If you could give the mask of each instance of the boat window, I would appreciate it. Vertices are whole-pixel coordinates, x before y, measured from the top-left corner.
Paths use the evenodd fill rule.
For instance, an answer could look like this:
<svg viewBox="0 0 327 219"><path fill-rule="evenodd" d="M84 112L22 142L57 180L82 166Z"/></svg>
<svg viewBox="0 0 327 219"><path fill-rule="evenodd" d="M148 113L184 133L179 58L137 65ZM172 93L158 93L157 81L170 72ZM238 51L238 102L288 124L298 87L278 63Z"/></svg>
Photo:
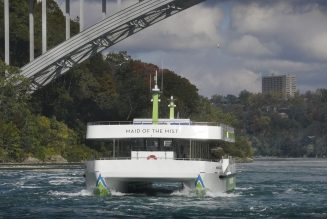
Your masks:
<svg viewBox="0 0 327 219"><path fill-rule="evenodd" d="M147 151L155 151L159 150L158 145L159 147L159 143L157 139L148 139L147 142Z"/></svg>
<svg viewBox="0 0 327 219"><path fill-rule="evenodd" d="M172 145L172 140L164 140L164 147L171 147Z"/></svg>

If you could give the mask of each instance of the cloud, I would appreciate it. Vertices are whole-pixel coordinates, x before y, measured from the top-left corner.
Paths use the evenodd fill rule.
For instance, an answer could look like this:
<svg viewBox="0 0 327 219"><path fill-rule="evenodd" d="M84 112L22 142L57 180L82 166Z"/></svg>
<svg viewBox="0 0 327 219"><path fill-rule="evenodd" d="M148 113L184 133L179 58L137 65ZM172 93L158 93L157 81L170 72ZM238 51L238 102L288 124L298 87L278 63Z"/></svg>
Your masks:
<svg viewBox="0 0 327 219"><path fill-rule="evenodd" d="M261 57L260 56L272 55L272 52L259 41L256 37L249 35L244 35L240 39L229 42L231 43L228 45L228 49L232 54L236 55L251 56Z"/></svg>
<svg viewBox="0 0 327 219"><path fill-rule="evenodd" d="M290 73L297 75L298 86L303 93L306 89L326 88L327 74L327 1L317 0L306 1L302 0L268 0L264 1L250 0L221 1L213 0L208 0L202 3L158 23L123 41L108 50L113 51L125 50L135 58L147 62L156 64L172 70L188 79L199 88L200 95L210 96L216 93L223 94L236 94L245 89L254 92L260 91L260 74L275 73L285 74ZM101 20L101 1L85 0L85 25L89 26ZM108 14L113 14L118 10L117 1L108 0ZM79 10L79 0L73 0L72 5L72 17L78 16ZM122 8L138 1L136 0L122 0ZM62 8L64 1L58 0ZM218 41L222 47L217 48Z"/></svg>
<svg viewBox="0 0 327 219"><path fill-rule="evenodd" d="M261 80L259 75L252 71L247 69L232 69L222 72L210 72L209 74L203 75L203 80L197 80L201 82L197 84L200 90L207 89L206 93L203 93L204 95L209 96L213 94L224 94L222 95L233 94L237 95L243 90L247 90L254 93L259 93L261 86Z"/></svg>
<svg viewBox="0 0 327 219"><path fill-rule="evenodd" d="M299 1L239 1L231 3L227 1L221 3L214 1L210 1L205 5L200 5L165 21L155 26L139 38L127 40L128 44L120 44L132 50L136 56L142 53L141 57L160 65L160 59L172 60L168 64L177 72L190 79L192 83L197 85L201 94L209 96L217 92L237 94L244 89L255 92L259 91L261 82L258 78L261 73L265 74L274 72L282 74L291 73L297 75L300 89L305 89L309 87L313 89L324 86L319 79L324 77L326 67L325 63L327 50L327 25L327 19L326 12L318 1L303 1L299 4L294 3ZM213 46L219 40L222 44L218 55ZM201 25L187 26L186 24L192 23L197 19L202 19ZM154 51L161 51L160 56L151 57ZM310 74L316 76L309 79ZM184 55L176 55L180 52ZM146 40L147 44L143 45ZM224 28L220 28L223 24Z"/></svg>
<svg viewBox="0 0 327 219"><path fill-rule="evenodd" d="M178 51L183 50L204 49L210 47L215 47L219 39L218 30L218 24L224 15L219 7L211 8L206 7L202 4L200 4L162 21L150 27L138 34L122 42L117 46L121 48L125 47L138 52L158 50L164 51L173 50Z"/></svg>
<svg viewBox="0 0 327 219"><path fill-rule="evenodd" d="M158 50L185 50L212 47L216 45L219 39L218 32L218 25L223 16L222 10L218 7L208 7L202 3L196 6L175 15L164 20L121 42L117 48L127 48L132 51L140 52ZM84 0L85 22L85 28L86 28L102 20L101 5L101 1L89 0ZM117 1L107 0L107 17L117 12L121 8L125 8L138 2L138 0L129 0L121 1L121 6L117 5ZM71 1L71 17L76 18L79 14L79 0ZM65 0L57 0L61 10L65 9Z"/></svg>
<svg viewBox="0 0 327 219"><path fill-rule="evenodd" d="M276 74L287 74L291 73L296 75L299 90L303 92L309 89L314 90L318 88L326 88L327 74L326 75L327 64L322 64L315 62L298 62L289 60L277 59L269 59L267 60L243 60L242 66L255 72L261 75L265 75L273 73Z"/></svg>
<svg viewBox="0 0 327 219"><path fill-rule="evenodd" d="M302 72L313 72L325 67L327 67L326 66L316 63L309 63L293 61L289 60L279 59L274 59L260 60L252 59L250 60L243 60L242 66L243 65L247 67L247 68L254 69L257 71L262 72L268 72L266 73L274 72L283 73L290 72L294 73L295 72L299 73Z"/></svg>
<svg viewBox="0 0 327 219"><path fill-rule="evenodd" d="M299 1L274 1L254 2L254 1L248 4L236 4L232 11L232 26L233 30L236 34L243 35L251 34L259 39L264 39L269 41L273 41L280 45L282 49L278 55L288 59L299 60L312 59L312 60L316 59L320 61L327 60L326 45L327 41L326 39L327 27L326 23L327 19L327 14L319 6L318 1L310 1L300 4L295 4Z"/></svg>
<svg viewBox="0 0 327 219"><path fill-rule="evenodd" d="M139 54L138 58L142 60L147 60L152 63L157 63L158 66L161 66L161 60L163 64L163 67L173 69L179 74L188 79L197 86L201 95L210 96L217 93L222 94L233 94L238 95L240 91L245 90L245 89L254 92L258 92L260 87L260 75L246 67L235 65L240 59L238 61L225 55L217 49L209 49L196 53L181 51L183 52L165 51Z"/></svg>
<svg viewBox="0 0 327 219"><path fill-rule="evenodd" d="M326 61L327 59L327 31L322 33L321 33L312 37L310 41L306 44L305 45L304 49L306 49L307 48L313 56L322 61Z"/></svg>

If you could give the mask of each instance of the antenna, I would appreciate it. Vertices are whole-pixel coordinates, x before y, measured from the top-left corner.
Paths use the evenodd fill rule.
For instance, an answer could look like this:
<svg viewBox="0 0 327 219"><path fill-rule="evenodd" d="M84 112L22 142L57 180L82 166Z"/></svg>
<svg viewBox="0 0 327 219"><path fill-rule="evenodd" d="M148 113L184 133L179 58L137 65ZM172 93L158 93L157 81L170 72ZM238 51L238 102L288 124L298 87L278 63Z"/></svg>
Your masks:
<svg viewBox="0 0 327 219"><path fill-rule="evenodd" d="M155 88L157 88L157 83L158 85L157 81L158 83L158 76L157 71L156 69L156 74L154 79L155 83Z"/></svg>
<svg viewBox="0 0 327 219"><path fill-rule="evenodd" d="M156 73L154 78L155 84L154 88L152 90L152 101L153 105L152 112L152 118L153 124L158 124L159 114L159 106L160 98L159 100L160 94L160 89L158 87L158 73L156 69Z"/></svg>
<svg viewBox="0 0 327 219"><path fill-rule="evenodd" d="M161 91L163 94L163 69L161 73L162 73L161 77L162 75L161 80Z"/></svg>
<svg viewBox="0 0 327 219"><path fill-rule="evenodd" d="M152 81L152 77L150 72L150 92L151 94L152 85L151 87Z"/></svg>
<svg viewBox="0 0 327 219"><path fill-rule="evenodd" d="M161 75L162 73L161 77L162 75L161 82L161 91L163 94L163 61L161 58Z"/></svg>

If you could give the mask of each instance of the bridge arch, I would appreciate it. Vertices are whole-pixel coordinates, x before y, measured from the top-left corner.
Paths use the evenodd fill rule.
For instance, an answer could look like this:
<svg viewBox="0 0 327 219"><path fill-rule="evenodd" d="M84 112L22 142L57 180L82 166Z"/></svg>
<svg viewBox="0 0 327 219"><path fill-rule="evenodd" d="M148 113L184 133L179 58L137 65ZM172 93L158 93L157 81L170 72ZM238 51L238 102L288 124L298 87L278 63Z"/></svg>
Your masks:
<svg viewBox="0 0 327 219"><path fill-rule="evenodd" d="M96 24L88 28L71 38L70 38L32 61L21 68L21 74L26 77L32 79L32 86L34 90L44 86L56 78L63 74L76 65L84 61L90 57L110 47L132 35L158 22L197 4L205 0L143 0L126 8L110 16Z"/></svg>

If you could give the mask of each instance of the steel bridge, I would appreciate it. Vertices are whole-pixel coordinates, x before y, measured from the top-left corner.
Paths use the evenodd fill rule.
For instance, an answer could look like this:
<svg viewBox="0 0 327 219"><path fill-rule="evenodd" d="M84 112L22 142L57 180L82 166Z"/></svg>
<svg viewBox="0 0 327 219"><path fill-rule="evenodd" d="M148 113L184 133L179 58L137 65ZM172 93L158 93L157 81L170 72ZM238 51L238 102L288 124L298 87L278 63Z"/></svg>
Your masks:
<svg viewBox="0 0 327 219"><path fill-rule="evenodd" d="M110 47L132 35L156 23L173 15L199 3L205 0L140 0L137 3L119 11L96 24L82 31L73 37L66 40L49 51L45 51L42 55L31 61L21 68L21 74L32 80L32 89L35 90L45 85L66 72L78 64L84 61L90 57Z"/></svg>

